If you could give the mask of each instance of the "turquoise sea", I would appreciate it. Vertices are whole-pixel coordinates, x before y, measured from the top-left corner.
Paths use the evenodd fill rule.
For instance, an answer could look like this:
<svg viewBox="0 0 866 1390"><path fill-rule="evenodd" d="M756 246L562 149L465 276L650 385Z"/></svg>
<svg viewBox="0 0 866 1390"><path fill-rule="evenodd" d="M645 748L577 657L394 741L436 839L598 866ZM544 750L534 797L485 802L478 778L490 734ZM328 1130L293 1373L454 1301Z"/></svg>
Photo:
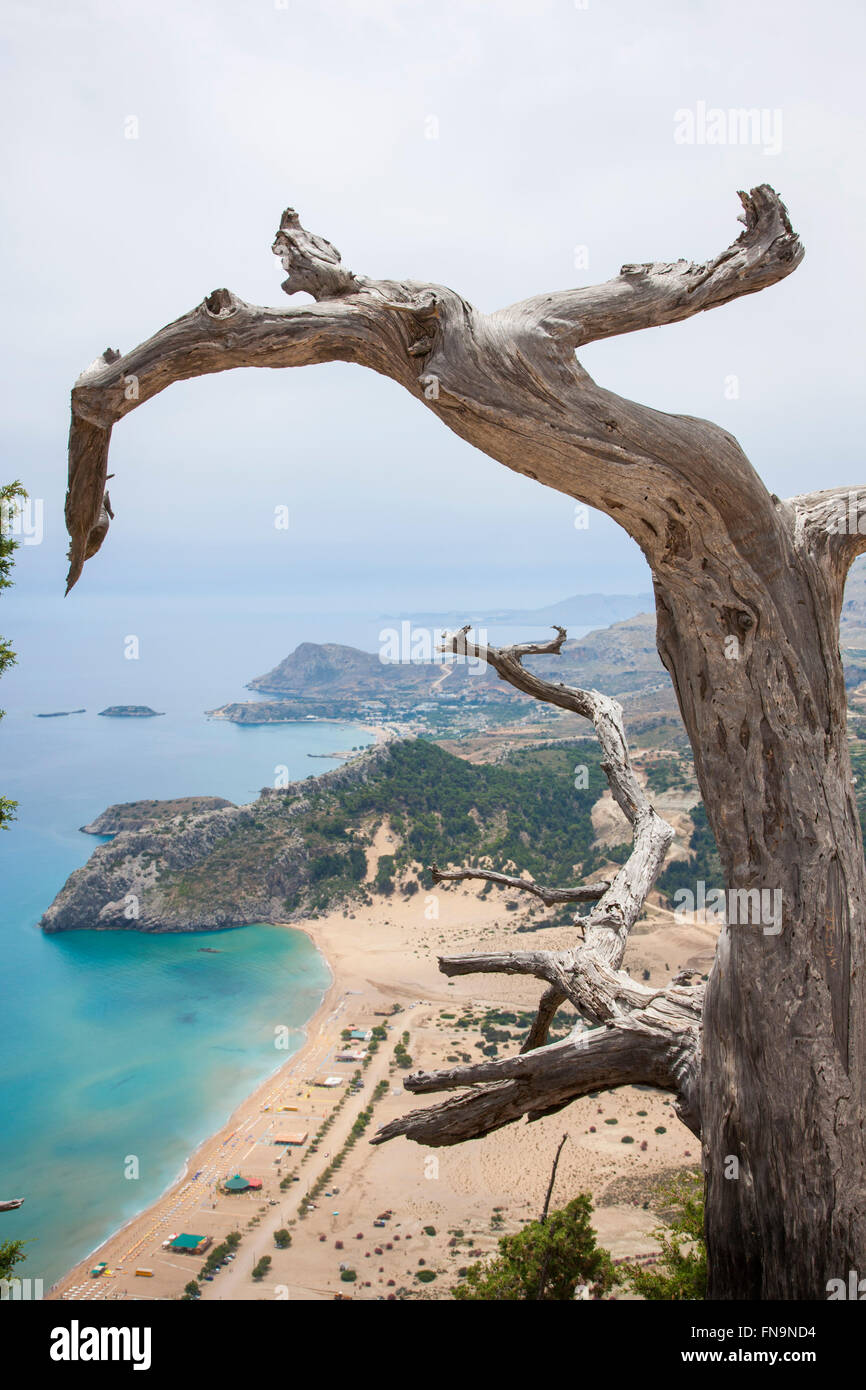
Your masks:
<svg viewBox="0 0 866 1390"><path fill-rule="evenodd" d="M173 1181L196 1144L223 1123L239 1101L287 1057L274 1049L274 1026L288 1025L297 1045L331 978L326 963L303 933L264 925L230 931L168 935L86 931L44 937L35 924L67 877L100 842L78 829L112 802L193 794L221 795L237 803L252 800L282 764L295 779L322 772L338 763L309 756L366 744L372 735L355 726L310 722L244 728L204 718L203 710L230 699L250 697L242 682L273 664L295 645L261 624L261 652L249 650L256 624L246 623L246 638L213 669L188 658L206 619L190 634L188 614L164 617L159 626L162 657L149 668L117 668L115 635L136 630L109 614L100 646L99 625L88 625L86 654L57 666L52 654L73 646L66 609L63 630L49 616L14 633L20 667L2 682L7 715L0 724L0 787L19 802L18 819L0 838L0 930L3 1066L0 1075L0 1198L25 1197L23 1208L3 1215L0 1238L32 1238L21 1273L49 1284ZM157 720L101 719L96 711L119 702L148 704L167 713ZM35 711L83 707L87 714L36 720ZM139 1158L139 1180L124 1178L128 1155Z"/></svg>

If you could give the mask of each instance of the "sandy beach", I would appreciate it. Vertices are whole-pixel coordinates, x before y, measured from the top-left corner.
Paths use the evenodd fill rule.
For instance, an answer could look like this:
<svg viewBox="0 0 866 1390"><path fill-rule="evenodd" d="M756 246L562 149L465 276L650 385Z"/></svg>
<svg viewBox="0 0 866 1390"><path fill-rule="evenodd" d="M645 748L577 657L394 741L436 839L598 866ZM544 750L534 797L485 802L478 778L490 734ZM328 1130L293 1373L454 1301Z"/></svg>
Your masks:
<svg viewBox="0 0 866 1390"><path fill-rule="evenodd" d="M419 1104L402 1086L404 1071L393 1053L401 1041L412 1060L410 1070L432 1068L477 1052L481 1033L460 1021L493 1010L533 1009L540 988L534 980L479 975L448 981L437 969L437 953L506 948L518 926L537 927L541 909L524 906L508 912L498 891L482 898L476 886L457 885L427 893L375 898L372 906L291 924L306 931L328 961L334 980L308 1026L305 1045L238 1107L221 1129L198 1146L180 1180L56 1284L48 1296L57 1299L176 1299L203 1267L203 1258L166 1249L168 1238L183 1232L211 1237L215 1246L234 1230L243 1237L234 1258L200 1288L205 1299L446 1298L459 1269L496 1247L497 1238L539 1215L557 1144L567 1134L553 1202L560 1206L581 1190L592 1193L599 1238L616 1259L650 1253L656 1217L646 1202L655 1178L699 1162L699 1144L674 1114L671 1097L635 1086L577 1101L556 1116L512 1126L462 1147L428 1150L403 1139L373 1147L368 1140L381 1125ZM715 927L676 923L669 912L648 903L646 920L632 934L625 961L632 973L658 984L684 966L708 970L715 942ZM373 1103L370 1121L305 1216L298 1209L320 1175L342 1149L360 1113ZM387 1032L367 1061L336 1061L338 1052L367 1050L364 1041L346 1042L341 1035L346 1028L368 1033L376 1026ZM568 926L538 929L531 942L547 948L567 945ZM221 1184L237 1172L262 1187L241 1194L224 1194ZM393 848L385 825L369 854L369 878L380 855ZM291 1233L290 1248L276 1249L273 1232L282 1228ZM263 1279L253 1279L251 1270L264 1255L272 1262ZM290 1132L307 1138L298 1148L274 1141ZM88 1271L103 1260L108 1268L96 1279ZM314 1084L338 1075L339 1086ZM360 1070L360 1089L348 1084ZM510 1041L499 1055L519 1047Z"/></svg>

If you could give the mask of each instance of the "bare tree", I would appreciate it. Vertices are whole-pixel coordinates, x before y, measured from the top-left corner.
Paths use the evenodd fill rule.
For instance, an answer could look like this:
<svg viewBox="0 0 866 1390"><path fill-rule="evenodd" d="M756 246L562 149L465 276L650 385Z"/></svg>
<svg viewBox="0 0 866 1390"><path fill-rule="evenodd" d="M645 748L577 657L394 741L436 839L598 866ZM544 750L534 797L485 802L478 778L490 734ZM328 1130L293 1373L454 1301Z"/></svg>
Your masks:
<svg viewBox="0 0 866 1390"><path fill-rule="evenodd" d="M838 622L847 570L866 538L851 521L866 505L866 488L836 489L783 500L769 493L731 434L709 422L658 412L599 387L574 356L589 341L681 320L776 283L795 270L804 253L779 197L765 184L741 196L744 230L732 245L706 263L627 264L613 281L597 286L541 294L487 315L441 285L368 279L345 269L333 245L303 230L293 210L285 212L273 248L287 272L286 293L308 292L316 303L280 309L251 306L223 288L124 357L109 350L86 370L73 389L67 505L72 585L105 538L112 515L105 494L110 431L117 420L173 382L234 367L282 367L337 360L361 363L399 382L457 434L512 469L611 515L638 542L654 574L658 649L673 681L729 889L781 891L785 917L777 935L745 922L723 930L704 1003L700 1073L684 1041L678 1054L688 1074L677 1085L681 1114L702 1135L711 1298L824 1298L826 1281L862 1264L866 1250L864 1098L866 1083L866 868L852 785ZM587 923L586 937L606 969L590 980L579 950L552 972L540 1013L551 1012L558 994L592 993L598 1020L615 1024L570 1059L570 1087L580 1069L594 1068L593 1088L655 1078L669 1085L674 1038L695 1034L696 992L678 984L650 1000L619 972L625 923L639 904L632 892L607 922ZM569 1044L511 1061L516 1071L453 1104L483 1115L512 1096L510 1119L538 1112L525 1071L557 1067ZM648 811L634 813L648 877L665 833ZM622 736L602 697L591 695L585 712ZM549 1087L540 1108L554 1104Z"/></svg>

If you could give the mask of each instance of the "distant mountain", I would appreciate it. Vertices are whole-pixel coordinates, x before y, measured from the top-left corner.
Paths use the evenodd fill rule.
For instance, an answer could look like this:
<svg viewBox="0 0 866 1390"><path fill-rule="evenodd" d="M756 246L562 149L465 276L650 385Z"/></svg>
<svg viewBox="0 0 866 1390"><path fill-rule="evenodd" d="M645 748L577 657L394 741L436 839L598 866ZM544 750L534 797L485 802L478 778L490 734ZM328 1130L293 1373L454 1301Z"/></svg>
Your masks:
<svg viewBox="0 0 866 1390"><path fill-rule="evenodd" d="M585 627L589 625L607 625L655 607L652 592L634 594L578 594L539 608L531 609L480 609L474 613L466 610L404 614L395 615L398 621L408 618L417 623L432 626L458 627L470 620L474 625L540 626L561 625L567 627Z"/></svg>
<svg viewBox="0 0 866 1390"><path fill-rule="evenodd" d="M562 680L569 684L595 688L605 693L617 696L637 690L669 683L669 678L658 655L655 638L656 620L654 612L644 612L587 634L579 640L566 642L559 658L532 657L525 663L540 674L547 674L550 679Z"/></svg>
<svg viewBox="0 0 866 1390"><path fill-rule="evenodd" d="M430 660L410 647L407 653L423 659L382 661L378 655L340 644L304 642L268 673L251 680L248 688L290 702L301 702L292 712L296 716L315 702L332 702L336 708L324 712L339 713L364 701L386 701L394 713L446 701L509 701L523 698L478 662ZM483 623L542 628L558 623L565 627L578 625L596 605L633 608L627 616L566 643L558 657L529 657L527 666L550 679L599 690L618 697L644 695L661 708L674 708L672 685L656 651L656 620L650 595L647 611L634 613L633 605L641 596L615 595L578 595L538 610L504 610L484 613ZM866 556L853 567L847 584L841 627L841 640L849 687L866 680ZM283 717L278 705L236 704L211 713L238 722L262 722ZM424 624L428 614L400 620L403 637L433 631L467 621L466 615L438 614L436 623Z"/></svg>
<svg viewBox="0 0 866 1390"><path fill-rule="evenodd" d="M409 701L468 697L500 700L521 697L477 661L382 661L378 656L346 645L303 643L271 671L250 681L248 688L288 700L308 701L387 698ZM588 634L577 641L566 641L560 656L528 658L527 666L553 679L619 693L668 680L655 649L655 615L643 613ZM245 707L256 712L257 705L225 707L221 717L238 719ZM267 717L275 717L271 707Z"/></svg>
<svg viewBox="0 0 866 1390"><path fill-rule="evenodd" d="M370 697L383 693L426 692L445 674L445 663L429 661L415 662L382 661L378 655L340 644L306 642L301 644L271 671L250 681L247 688L267 693L308 699ZM459 683L465 678L465 668L458 668L448 677L449 687L455 675Z"/></svg>

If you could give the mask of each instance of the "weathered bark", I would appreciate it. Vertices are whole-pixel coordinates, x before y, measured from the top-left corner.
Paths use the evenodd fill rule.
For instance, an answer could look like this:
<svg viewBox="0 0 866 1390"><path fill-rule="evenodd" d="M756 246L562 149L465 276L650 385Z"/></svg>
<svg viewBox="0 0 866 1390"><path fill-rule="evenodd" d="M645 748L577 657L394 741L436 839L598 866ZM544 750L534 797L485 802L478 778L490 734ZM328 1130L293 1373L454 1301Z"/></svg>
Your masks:
<svg viewBox="0 0 866 1390"><path fill-rule="evenodd" d="M309 291L318 303L284 310L251 307L223 289L124 357L108 352L82 376L73 391L67 520L71 538L69 586L104 540L111 514L104 504L110 431L115 421L172 382L237 366L291 366L337 359L361 363L397 380L456 433L507 466L612 515L637 541L654 572L660 653L673 679L729 888L782 891L782 932L732 922L724 933L706 997L700 1111L706 1175L711 1297L823 1298L826 1282L866 1262L864 1111L866 1032L864 949L866 870L851 781L837 626L845 576L866 538L837 517L864 498L860 488L781 501L769 493L730 434L707 422L655 411L600 388L574 358L574 349L600 338L679 320L764 288L793 272L804 254L779 198L765 185L742 196L745 229L733 246L704 264L629 265L607 285L540 295L486 316L444 287L366 279L345 269L332 245L303 231L293 212L285 214L274 248L289 273L284 289ZM492 1126L532 1111L531 1082L523 1075L497 1080L485 1103ZM541 1066L544 1015L577 988L569 971L551 969L531 1052L522 1055ZM540 1106L547 1110L568 1102L554 1085ZM726 1154L739 1159L739 1179L723 1177ZM463 1114L477 1098L449 1102Z"/></svg>
<svg viewBox="0 0 866 1390"><path fill-rule="evenodd" d="M531 1119L558 1109L590 1091L638 1082L672 1090L679 1115L695 1133L699 1133L700 1019L703 985L689 986L679 977L661 990L634 981L621 967L628 937L668 852L674 831L653 810L631 765L618 703L598 693L546 682L523 666L523 657L532 654L558 655L567 636L562 628L551 642L520 644L501 649L471 643L466 627L445 642L441 650L485 660L509 683L540 699L581 714L592 721L605 756L602 764L614 797L633 827L634 843L630 857L600 895L597 885L555 891L509 876L476 870L443 871L433 867L435 882L480 876L511 888L518 886L548 902L597 899L588 915L575 918L579 943L570 950L509 952L440 958L440 969L447 975L494 973L531 975L548 983L533 1024L519 1057L411 1075L405 1083L408 1090L423 1092L484 1084L459 1102L409 1114L382 1128L374 1143L403 1135L431 1145L446 1145L481 1136L524 1113ZM549 1027L558 1007L567 1000L601 1033L576 1028L562 1045L546 1046Z"/></svg>

